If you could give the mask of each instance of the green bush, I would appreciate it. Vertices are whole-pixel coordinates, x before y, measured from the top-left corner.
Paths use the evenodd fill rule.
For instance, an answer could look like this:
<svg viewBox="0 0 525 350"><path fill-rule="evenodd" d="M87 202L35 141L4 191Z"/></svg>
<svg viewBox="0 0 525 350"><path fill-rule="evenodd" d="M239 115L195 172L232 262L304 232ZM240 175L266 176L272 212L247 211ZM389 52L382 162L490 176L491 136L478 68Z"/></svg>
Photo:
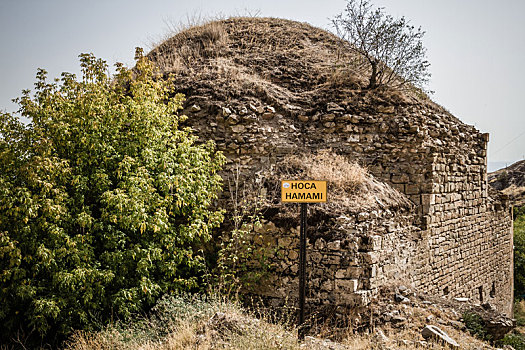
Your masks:
<svg viewBox="0 0 525 350"><path fill-rule="evenodd" d="M522 300L515 299L514 306L514 317L516 320L516 324L521 327L525 326L525 300L521 299Z"/></svg>
<svg viewBox="0 0 525 350"><path fill-rule="evenodd" d="M514 208L514 273L515 297L519 299L525 299L525 206L520 208Z"/></svg>
<svg viewBox="0 0 525 350"><path fill-rule="evenodd" d="M503 339L497 342L497 345L500 346L508 345L512 346L515 350L525 350L525 338L523 335L517 334L507 334Z"/></svg>
<svg viewBox="0 0 525 350"><path fill-rule="evenodd" d="M75 329L92 329L112 318L126 319L133 313L149 309L162 294L197 287L204 262L199 246L210 238L210 231L222 222L222 212L209 209L222 184L217 172L225 161L223 155L216 152L211 142L199 146L188 128L179 128L179 124L185 117L177 115L184 96L171 94L168 81L156 78L154 69L138 49L136 67L131 71L118 64L116 76L109 77L106 63L90 54L80 54L82 78L79 82L73 74L63 73L61 80L47 82L45 70L38 70L34 96L27 89L18 100L21 115L31 122L25 126L15 115L0 113L0 324L0 342L5 342L16 332L61 338Z"/></svg>
<svg viewBox="0 0 525 350"><path fill-rule="evenodd" d="M485 323L481 316L474 312L465 312L462 316L464 323L470 334L480 339L485 340L491 340L491 336L487 332L485 328Z"/></svg>

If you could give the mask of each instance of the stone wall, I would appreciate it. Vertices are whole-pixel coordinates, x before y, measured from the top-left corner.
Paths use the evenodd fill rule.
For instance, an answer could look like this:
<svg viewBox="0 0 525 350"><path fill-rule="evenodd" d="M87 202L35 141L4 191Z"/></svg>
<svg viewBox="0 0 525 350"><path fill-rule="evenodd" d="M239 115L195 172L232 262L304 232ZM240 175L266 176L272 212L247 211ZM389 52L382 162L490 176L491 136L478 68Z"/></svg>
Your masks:
<svg viewBox="0 0 525 350"><path fill-rule="evenodd" d="M189 99L187 106L188 122L203 139L213 139L229 159L229 165L238 164L244 174L260 173L278 163L287 155L330 148L366 166L372 174L406 195L415 205L413 213L369 222L367 230L361 230L362 221L350 220L341 231L339 241L310 241L309 256L324 262L309 261L315 267L310 278L310 300L315 304L337 300L367 298L378 287L396 278L403 278L428 293L453 297L467 297L492 304L505 313L510 314L512 302L512 225L507 203L488 195L486 171L486 148L488 137L441 110L398 106L378 107L368 112L358 112L343 104L328 103L324 109L304 114L291 108L279 110L255 100L239 101L229 104L198 98ZM295 283L293 250L283 255L282 267L275 271L276 283L269 295L277 299L289 295L286 285ZM286 246L295 248L298 232L285 232L277 228L266 231L277 240L290 240ZM369 247L365 249L362 237L366 237ZM398 229L388 231L394 222Z"/></svg>
<svg viewBox="0 0 525 350"><path fill-rule="evenodd" d="M332 217L325 215L322 222L310 220L307 233L306 300L307 307L311 311L326 307L365 307L372 297L376 296L379 287L396 283L409 283L412 274L411 257L416 254L416 237L420 231L412 225L415 214L402 210L395 211L387 210L375 210L370 212L354 213ZM256 294L265 296L271 305L296 304L298 296L298 273L299 227L288 229L276 225L270 221L266 221L256 230L253 242L257 248L264 247L271 255L268 263L273 266L269 275L264 277L265 283L258 284L255 290ZM316 211L316 207L310 207L310 216L318 216L311 212ZM329 226L329 231L317 228Z"/></svg>
<svg viewBox="0 0 525 350"><path fill-rule="evenodd" d="M427 205L423 207L428 232L426 240L428 248L420 258L422 263L415 283L428 293L453 297L467 297L481 303L489 302L508 315L512 313L513 273L512 260L513 249L512 236L512 224L508 204L502 199L489 197L486 173L486 143L487 139L485 134L483 141L467 155L455 154L441 154L436 157L432 167L432 188Z"/></svg>

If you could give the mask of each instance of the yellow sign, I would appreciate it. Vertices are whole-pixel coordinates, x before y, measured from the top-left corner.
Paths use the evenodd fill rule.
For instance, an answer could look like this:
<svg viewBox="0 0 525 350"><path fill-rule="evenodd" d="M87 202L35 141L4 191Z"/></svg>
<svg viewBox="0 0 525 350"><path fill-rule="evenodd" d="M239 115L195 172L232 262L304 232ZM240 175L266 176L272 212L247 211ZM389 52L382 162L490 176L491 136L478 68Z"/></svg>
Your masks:
<svg viewBox="0 0 525 350"><path fill-rule="evenodd" d="M327 181L315 181L293 180L281 180L281 198L282 202L307 203L318 203L327 201Z"/></svg>

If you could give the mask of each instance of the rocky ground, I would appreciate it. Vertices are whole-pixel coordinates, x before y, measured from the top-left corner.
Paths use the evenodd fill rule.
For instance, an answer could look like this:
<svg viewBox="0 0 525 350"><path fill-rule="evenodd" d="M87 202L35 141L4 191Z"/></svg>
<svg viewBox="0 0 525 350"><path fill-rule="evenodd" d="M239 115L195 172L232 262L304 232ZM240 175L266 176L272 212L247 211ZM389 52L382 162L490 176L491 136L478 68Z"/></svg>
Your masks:
<svg viewBox="0 0 525 350"><path fill-rule="evenodd" d="M97 333L79 333L72 338L65 348L78 350L115 349L301 349L326 350L366 349L381 350L410 349L514 349L507 345L496 347L494 342L484 341L479 337L499 339L512 329L514 321L496 312L489 304L475 305L464 299L449 300L421 295L403 286L399 286L382 291L370 306L368 313L352 326L344 328L330 327L320 327L310 331L303 340L297 340L297 330L290 318L275 322L275 315L267 312L257 313L244 309L237 303L206 298L195 298L187 299L175 298L163 300L150 318L140 320L130 325L117 325Z"/></svg>
<svg viewBox="0 0 525 350"><path fill-rule="evenodd" d="M478 339L481 337L490 338L494 340L500 340L510 331L514 328L514 321L495 311L489 303L481 305L471 304L467 298L458 298L450 300L438 297L433 297L420 294L403 286L381 291L381 296L372 302L370 315L374 342L382 345L378 349L393 349L446 348L475 349L492 349L497 348L488 342ZM473 328L479 324L484 326L478 329L478 337L474 336Z"/></svg>
<svg viewBox="0 0 525 350"><path fill-rule="evenodd" d="M490 185L497 190L501 191L508 196L514 206L521 206L525 205L525 160L521 160L507 167L488 174L488 180Z"/></svg>

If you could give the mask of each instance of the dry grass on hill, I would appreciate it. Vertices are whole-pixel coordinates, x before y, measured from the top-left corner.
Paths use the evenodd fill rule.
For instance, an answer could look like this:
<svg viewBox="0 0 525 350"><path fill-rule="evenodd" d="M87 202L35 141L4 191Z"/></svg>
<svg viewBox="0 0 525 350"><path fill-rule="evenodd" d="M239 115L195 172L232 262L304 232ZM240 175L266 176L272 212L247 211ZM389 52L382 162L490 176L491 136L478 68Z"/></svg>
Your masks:
<svg viewBox="0 0 525 350"><path fill-rule="evenodd" d="M379 89L373 92L362 90L367 85L368 67L348 47L348 43L329 32L305 23L275 18L234 17L186 27L151 50L148 56L165 75L173 74L175 84L190 95L210 96L219 101L231 99L242 99L250 96L263 99L266 103L285 110L292 106L307 112L325 105L327 101L336 101L346 97L352 97L346 102L366 105L379 104L395 104L430 103L424 94L410 90Z"/></svg>
<svg viewBox="0 0 525 350"><path fill-rule="evenodd" d="M495 349L488 344L471 336L468 332L451 326L451 321L457 320L459 316L445 305L440 304L439 299L432 300L429 304L420 303L417 298L411 297L412 303L408 304L394 303L390 294L384 303L377 311L381 313L387 312L403 315L407 320L401 327L384 325L359 333L349 328L336 339L332 328L316 336L308 336L302 341L297 340L297 331L290 316L275 322L275 318L267 310L265 315L258 317L242 308L238 303L219 298L196 296L163 298L159 303L150 317L138 319L129 324L115 324L99 332L80 332L75 334L65 346L65 350L129 350L133 349L152 350L178 350L189 349L200 350L223 349L262 350L297 350L301 349L316 350L379 350L450 349L439 342L429 340L425 341L421 335L421 329L427 324L436 324L460 344L461 349Z"/></svg>
<svg viewBox="0 0 525 350"><path fill-rule="evenodd" d="M282 321L278 323L271 323L264 317L258 318L251 316L236 302L228 301L220 297L186 296L188 297L166 297L160 301L149 318L140 318L129 324L114 324L102 331L94 333L86 332L76 333L65 346L65 350L130 350L134 349L151 350L185 350L190 349L199 350L220 349L269 350L276 349L290 350L300 349L295 329L290 322Z"/></svg>
<svg viewBox="0 0 525 350"><path fill-rule="evenodd" d="M291 179L327 180L328 184L328 195L329 201L327 205L329 210L361 210L398 207L411 208L412 204L408 198L387 184L379 181L372 176L364 167L342 155L337 154L331 150L322 150L315 154L292 155L285 158L280 167L281 177Z"/></svg>
<svg viewBox="0 0 525 350"><path fill-rule="evenodd" d="M511 203L515 206L521 206L525 205L525 160L521 160L507 167L488 174L488 181L491 186L509 196Z"/></svg>

